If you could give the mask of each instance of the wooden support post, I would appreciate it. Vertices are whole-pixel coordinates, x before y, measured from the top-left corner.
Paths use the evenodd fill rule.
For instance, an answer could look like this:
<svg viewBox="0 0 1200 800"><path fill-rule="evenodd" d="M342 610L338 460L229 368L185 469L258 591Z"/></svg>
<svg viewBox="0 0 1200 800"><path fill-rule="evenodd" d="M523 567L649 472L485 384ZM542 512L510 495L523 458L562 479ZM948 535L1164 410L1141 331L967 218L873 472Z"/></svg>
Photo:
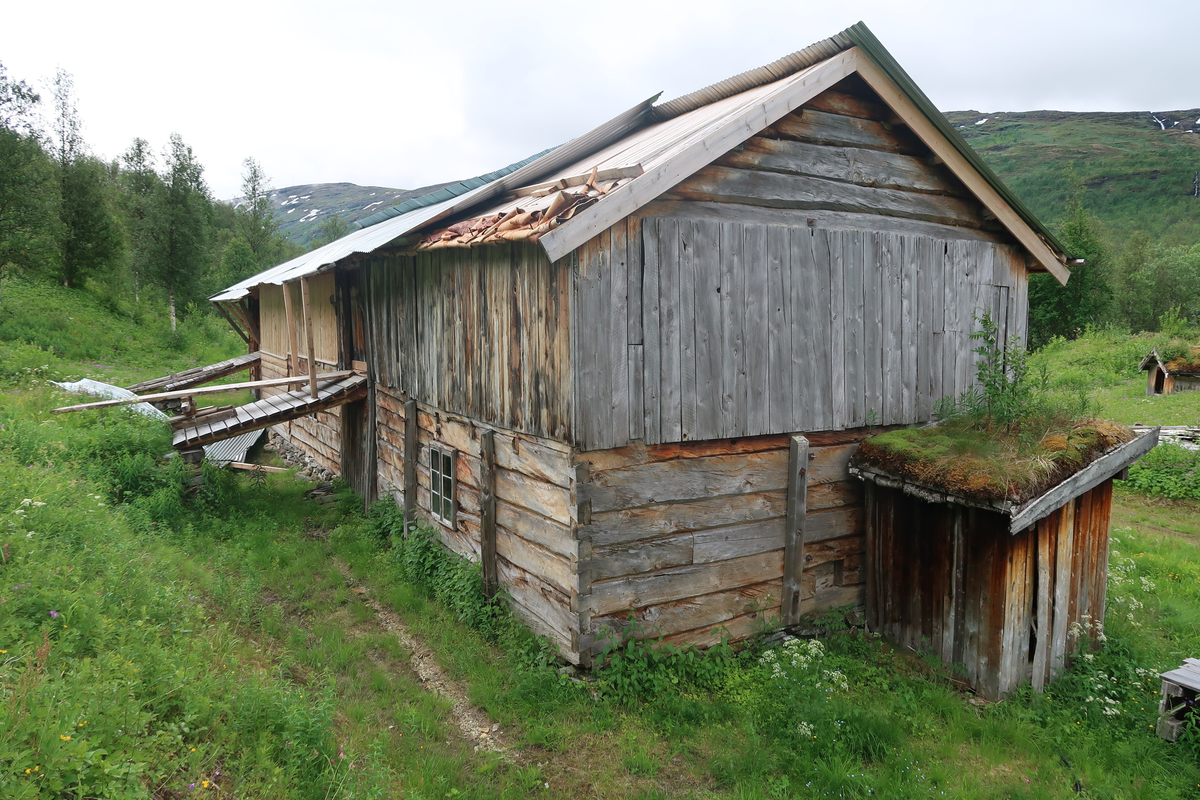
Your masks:
<svg viewBox="0 0 1200 800"><path fill-rule="evenodd" d="M879 533L877 516L878 512L877 491L876 484L869 480L864 482L865 530L866 545L865 564L866 579L865 594L865 620L867 629L873 632L879 632L879 616L878 611L881 591L880 584L881 577L878 563Z"/></svg>
<svg viewBox="0 0 1200 800"><path fill-rule="evenodd" d="M415 524L416 496L417 479L416 472L419 449L418 440L418 432L417 405L415 399L409 399L404 403L405 415L403 467L404 483L404 513L406 530Z"/></svg>
<svg viewBox="0 0 1200 800"><path fill-rule="evenodd" d="M803 540L806 523L807 464L809 456L809 441L803 436L793 436L790 441L789 452L785 539L784 567L781 605L784 626L791 626L799 623L801 602L801 582L803 567Z"/></svg>
<svg viewBox="0 0 1200 800"><path fill-rule="evenodd" d="M249 345L250 339L247 333L243 331L241 327L224 307L221 302L215 302L214 305L220 314L227 320L238 335Z"/></svg>
<svg viewBox="0 0 1200 800"><path fill-rule="evenodd" d="M495 454L493 430L487 430L481 434L481 473L480 477L481 531L481 559L484 596L491 599L499 589L496 548Z"/></svg>
<svg viewBox="0 0 1200 800"><path fill-rule="evenodd" d="M313 329L308 278L301 278L301 284L302 302L306 335L306 339L310 382L310 393L312 398L316 399L318 395L316 381L316 371L315 350L313 338Z"/></svg>
<svg viewBox="0 0 1200 800"><path fill-rule="evenodd" d="M288 328L290 348L287 367L289 377L298 372L298 360L299 356L297 331L296 327L290 286L286 283L281 285L283 290L286 322Z"/></svg>

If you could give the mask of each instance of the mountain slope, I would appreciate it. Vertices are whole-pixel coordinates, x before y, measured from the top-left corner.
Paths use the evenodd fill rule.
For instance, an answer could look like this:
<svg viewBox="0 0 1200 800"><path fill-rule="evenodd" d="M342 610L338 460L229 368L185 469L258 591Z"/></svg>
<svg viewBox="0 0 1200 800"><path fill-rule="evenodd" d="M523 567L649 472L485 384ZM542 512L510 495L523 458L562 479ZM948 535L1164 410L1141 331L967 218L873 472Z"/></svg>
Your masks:
<svg viewBox="0 0 1200 800"><path fill-rule="evenodd" d="M1094 113L1047 111L984 113L972 110L948 112L945 117L1039 218L1052 225L1062 217L1074 180L1083 183L1087 208L1101 218L1112 237L1118 242L1140 229L1166 245L1200 243L1200 197L1195 196L1200 168L1200 109L1165 112ZM336 214L350 223L448 184L442 184L410 190L343 183L293 185L275 191L273 198L282 233L291 241L307 247L325 219Z"/></svg>
<svg viewBox="0 0 1200 800"><path fill-rule="evenodd" d="M441 184L409 190L375 186L361 186L351 183L324 183L290 186L276 190L272 196L282 235L294 243L307 247L323 223L331 216L336 215L351 223L403 202L410 198L435 190L447 184Z"/></svg>
<svg viewBox="0 0 1200 800"><path fill-rule="evenodd" d="M1167 245L1200 242L1200 197L1194 196L1196 175L1200 167L1200 109L1166 112L1091 113L1044 111L987 114L972 110L949 112L945 116L1035 214L1051 225L1063 216L1073 179L1083 183L1087 208L1101 218L1117 242L1139 229Z"/></svg>

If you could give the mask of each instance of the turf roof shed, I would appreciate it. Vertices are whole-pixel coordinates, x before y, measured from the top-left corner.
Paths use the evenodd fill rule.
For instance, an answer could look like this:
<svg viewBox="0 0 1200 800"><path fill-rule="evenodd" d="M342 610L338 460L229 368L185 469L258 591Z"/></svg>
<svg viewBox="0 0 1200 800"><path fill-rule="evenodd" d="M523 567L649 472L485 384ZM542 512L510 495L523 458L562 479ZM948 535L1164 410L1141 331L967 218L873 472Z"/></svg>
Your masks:
<svg viewBox="0 0 1200 800"><path fill-rule="evenodd" d="M1200 348L1190 347L1188 353L1165 359L1154 349L1144 357L1139 366L1139 370L1148 373L1146 396L1166 394L1200 388Z"/></svg>

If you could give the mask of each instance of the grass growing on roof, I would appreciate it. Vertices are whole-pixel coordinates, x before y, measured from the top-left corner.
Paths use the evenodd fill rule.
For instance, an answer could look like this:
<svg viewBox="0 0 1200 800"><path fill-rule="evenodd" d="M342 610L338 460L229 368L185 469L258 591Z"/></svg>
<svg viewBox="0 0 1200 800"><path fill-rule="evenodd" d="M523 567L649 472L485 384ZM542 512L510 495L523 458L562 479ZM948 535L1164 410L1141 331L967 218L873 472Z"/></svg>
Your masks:
<svg viewBox="0 0 1200 800"><path fill-rule="evenodd" d="M1126 426L1096 418L1087 394L1051 393L1046 375L1032 375L1025 351L1017 341L1002 343L988 311L979 320L981 330L971 336L980 343L976 349L978 386L956 399L940 403L937 413L943 423L935 427L894 430L866 439L855 454L855 461L935 489L978 500L1006 500L1023 503L1068 477L1114 446L1131 440L1134 434Z"/></svg>

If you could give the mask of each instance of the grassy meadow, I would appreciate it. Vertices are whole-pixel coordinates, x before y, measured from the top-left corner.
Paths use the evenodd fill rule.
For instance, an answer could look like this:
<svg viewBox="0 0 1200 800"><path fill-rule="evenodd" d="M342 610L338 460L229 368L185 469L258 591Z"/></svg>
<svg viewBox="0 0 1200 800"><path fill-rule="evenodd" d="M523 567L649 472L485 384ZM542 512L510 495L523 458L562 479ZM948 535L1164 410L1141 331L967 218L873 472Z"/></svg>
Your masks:
<svg viewBox="0 0 1200 800"><path fill-rule="evenodd" d="M175 347L155 348L170 337L129 312L103 308L81 293L7 280L0 289L0 776L0 798L422 798L942 798L1188 798L1200 795L1200 736L1172 745L1154 736L1159 672L1200 651L1200 497L1167 498L1186 471L1170 460L1145 470L1140 490L1121 488L1115 502L1106 642L1094 656L1078 659L1044 696L1025 689L1002 703L978 703L928 654L900 649L829 616L831 635L814 643L695 652L622 646L591 676L575 675L502 607L482 603L476 567L446 554L421 532L402 539L396 511L384 504L367 512L349 491L311 499L312 484L288 474L233 473L208 467L195 494L187 467L159 457L170 448L166 429L119 409L59 416L48 411L69 399L45 380L87 375L119 384L230 356L241 343L208 319L192 318ZM1123 422L1186 424L1200 422L1200 392L1147 400L1136 366L1152 339L1097 332L1036 354L1056 392L1093 389L1102 414ZM463 735L461 710L427 676L427 656L436 661L445 682L477 709L489 736ZM397 623L423 648L418 653L394 633Z"/></svg>

